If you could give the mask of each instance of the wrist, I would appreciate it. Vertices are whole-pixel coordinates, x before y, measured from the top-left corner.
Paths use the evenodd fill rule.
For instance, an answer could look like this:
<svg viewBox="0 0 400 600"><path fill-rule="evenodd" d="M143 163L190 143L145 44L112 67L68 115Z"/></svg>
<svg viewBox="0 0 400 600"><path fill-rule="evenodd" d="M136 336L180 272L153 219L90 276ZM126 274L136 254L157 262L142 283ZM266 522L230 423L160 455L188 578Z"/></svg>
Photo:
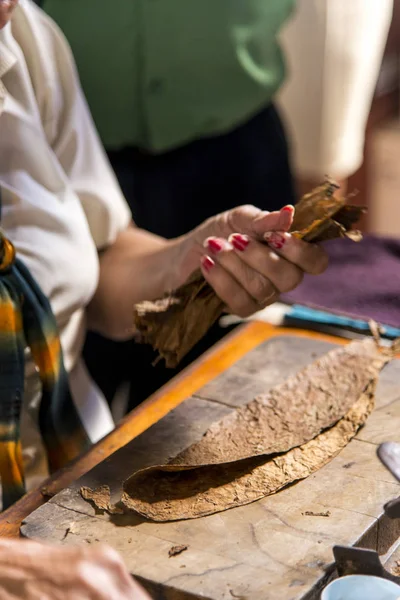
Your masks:
<svg viewBox="0 0 400 600"><path fill-rule="evenodd" d="M196 235L196 230L170 241L169 255L166 258L168 262L169 281L167 287L168 291L175 290L185 283L192 273L198 269L200 265L200 259L204 251L203 247Z"/></svg>
<svg viewBox="0 0 400 600"><path fill-rule="evenodd" d="M210 218L206 220L190 232L172 241L174 246L176 255L175 257L174 284L171 289L176 289L185 283L192 273L200 268L200 261L205 252L203 244L206 239L211 236L220 236L228 238L233 231L229 222L230 210L225 212Z"/></svg>

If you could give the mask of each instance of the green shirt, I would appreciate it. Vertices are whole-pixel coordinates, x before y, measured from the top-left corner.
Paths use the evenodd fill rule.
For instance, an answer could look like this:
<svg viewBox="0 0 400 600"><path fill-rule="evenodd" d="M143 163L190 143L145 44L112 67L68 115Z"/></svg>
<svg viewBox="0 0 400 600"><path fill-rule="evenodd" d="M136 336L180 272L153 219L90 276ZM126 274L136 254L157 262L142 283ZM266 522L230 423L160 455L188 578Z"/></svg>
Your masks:
<svg viewBox="0 0 400 600"><path fill-rule="evenodd" d="M276 34L290 14L296 0L44 0L43 7L60 25L72 46L84 90L103 142L108 149L117 149L126 146L138 146L151 151L164 151L200 137L213 135L227 131L242 123L270 102L284 78L284 64Z"/></svg>

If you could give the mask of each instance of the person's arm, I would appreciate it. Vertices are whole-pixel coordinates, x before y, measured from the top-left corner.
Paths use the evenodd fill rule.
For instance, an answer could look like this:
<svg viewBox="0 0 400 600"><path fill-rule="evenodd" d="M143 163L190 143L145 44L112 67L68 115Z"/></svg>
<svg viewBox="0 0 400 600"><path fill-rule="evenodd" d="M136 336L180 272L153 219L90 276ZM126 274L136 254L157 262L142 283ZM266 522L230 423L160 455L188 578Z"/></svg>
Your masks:
<svg viewBox="0 0 400 600"><path fill-rule="evenodd" d="M242 206L210 219L185 236L168 242L133 227L119 235L115 243L102 254L100 262L100 278L97 291L88 309L89 324L94 329L103 334L116 339L128 338L132 333L132 314L134 305L137 301L154 299L182 285L193 271L200 268L204 276L232 313L241 316L247 316L274 302L280 293L289 291L299 284L305 272L317 275L327 267L326 253L316 245L308 244L285 233L290 227L293 215L293 207L285 207L278 213L267 213L251 206Z"/></svg>
<svg viewBox="0 0 400 600"><path fill-rule="evenodd" d="M133 307L138 301L156 299L179 285L179 278L174 276L174 264L177 270L180 263L181 246L179 241L169 241L132 226L118 234L116 241L100 254L100 274L98 287L96 293L87 309L88 323L89 328L114 339L125 339L131 336L133 332Z"/></svg>
<svg viewBox="0 0 400 600"><path fill-rule="evenodd" d="M366 125L374 93L392 16L393 0L297 0L297 12L283 32L282 40L288 66L288 80L279 97L280 104L287 122L293 148L296 173L307 186L328 174L338 179L344 180L358 169L363 160L363 150Z"/></svg>

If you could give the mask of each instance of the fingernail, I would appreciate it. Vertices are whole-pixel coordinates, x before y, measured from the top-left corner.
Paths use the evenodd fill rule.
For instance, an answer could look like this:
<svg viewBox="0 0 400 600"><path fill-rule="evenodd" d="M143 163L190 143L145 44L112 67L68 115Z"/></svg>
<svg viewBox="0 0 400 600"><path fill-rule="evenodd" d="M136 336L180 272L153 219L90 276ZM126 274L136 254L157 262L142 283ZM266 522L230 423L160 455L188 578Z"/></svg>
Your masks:
<svg viewBox="0 0 400 600"><path fill-rule="evenodd" d="M213 254L217 254L223 250L232 250L232 246L227 240L211 237L206 239L204 243L204 247L210 250Z"/></svg>
<svg viewBox="0 0 400 600"><path fill-rule="evenodd" d="M207 256L203 256L201 259L201 263L204 269L208 272L212 269L215 265L214 261L209 257Z"/></svg>
<svg viewBox="0 0 400 600"><path fill-rule="evenodd" d="M205 245L209 250L215 254L220 253L223 249L223 243L219 239L213 238L208 238L206 241Z"/></svg>
<svg viewBox="0 0 400 600"><path fill-rule="evenodd" d="M282 248L286 241L286 239L283 234L282 234L275 232L268 232L264 234L264 238L270 246L274 248L279 250Z"/></svg>
<svg viewBox="0 0 400 600"><path fill-rule="evenodd" d="M281 210L282 211L293 213L294 211L295 210L293 205L288 205L284 206Z"/></svg>
<svg viewBox="0 0 400 600"><path fill-rule="evenodd" d="M247 247L248 246L250 241L248 237L244 235L238 233L234 233L236 234L232 234L229 238L229 243L230 241L236 250L240 251L244 251Z"/></svg>

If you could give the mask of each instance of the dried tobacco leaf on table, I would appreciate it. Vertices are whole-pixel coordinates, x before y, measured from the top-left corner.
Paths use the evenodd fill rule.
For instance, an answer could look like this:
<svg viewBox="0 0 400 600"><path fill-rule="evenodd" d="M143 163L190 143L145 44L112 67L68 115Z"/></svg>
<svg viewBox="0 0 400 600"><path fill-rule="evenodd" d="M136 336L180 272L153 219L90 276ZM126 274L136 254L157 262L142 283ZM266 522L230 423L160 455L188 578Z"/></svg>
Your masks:
<svg viewBox="0 0 400 600"><path fill-rule="evenodd" d="M93 504L96 510L102 513L106 512L113 515L118 514L123 514L123 510L116 506L112 505L111 498L110 489L108 485L103 485L94 489L84 486L80 488L80 493L82 498Z"/></svg>
<svg viewBox="0 0 400 600"><path fill-rule="evenodd" d="M165 361L167 367L176 367L182 359L205 334L224 312L224 305L204 279L200 271L196 271L187 282L173 293L153 302L148 301L136 305L134 312L134 324L142 342L151 345ZM361 234L350 230L351 226L359 220L365 209L361 207L346 204L346 199L335 195L335 190L339 187L333 182L328 180L309 194L305 195L296 206L295 215L291 233L307 241L322 241L339 237L349 237L355 240L361 239Z"/></svg>
<svg viewBox="0 0 400 600"><path fill-rule="evenodd" d="M277 491L288 484L306 477L331 460L355 435L373 409L375 387L381 370L393 357L399 346L396 341L391 348L380 349L377 340L366 339L332 351L270 391L231 413L220 421L212 425L200 441L186 449L166 465L151 467L134 473L124 484L122 503L125 507L155 521L166 521L201 517L252 502Z"/></svg>
<svg viewBox="0 0 400 600"><path fill-rule="evenodd" d="M171 547L168 553L170 559L171 558L180 555L188 549L188 546L186 545L180 545Z"/></svg>
<svg viewBox="0 0 400 600"><path fill-rule="evenodd" d="M305 478L329 462L355 435L372 410L373 396L372 391L362 395L358 403L337 424L306 444L270 459L260 456L231 463L198 467L191 470L179 466L169 465L150 472L139 472L127 487L122 499L124 506L153 521L162 522L197 518L251 503L278 491L290 483Z"/></svg>

